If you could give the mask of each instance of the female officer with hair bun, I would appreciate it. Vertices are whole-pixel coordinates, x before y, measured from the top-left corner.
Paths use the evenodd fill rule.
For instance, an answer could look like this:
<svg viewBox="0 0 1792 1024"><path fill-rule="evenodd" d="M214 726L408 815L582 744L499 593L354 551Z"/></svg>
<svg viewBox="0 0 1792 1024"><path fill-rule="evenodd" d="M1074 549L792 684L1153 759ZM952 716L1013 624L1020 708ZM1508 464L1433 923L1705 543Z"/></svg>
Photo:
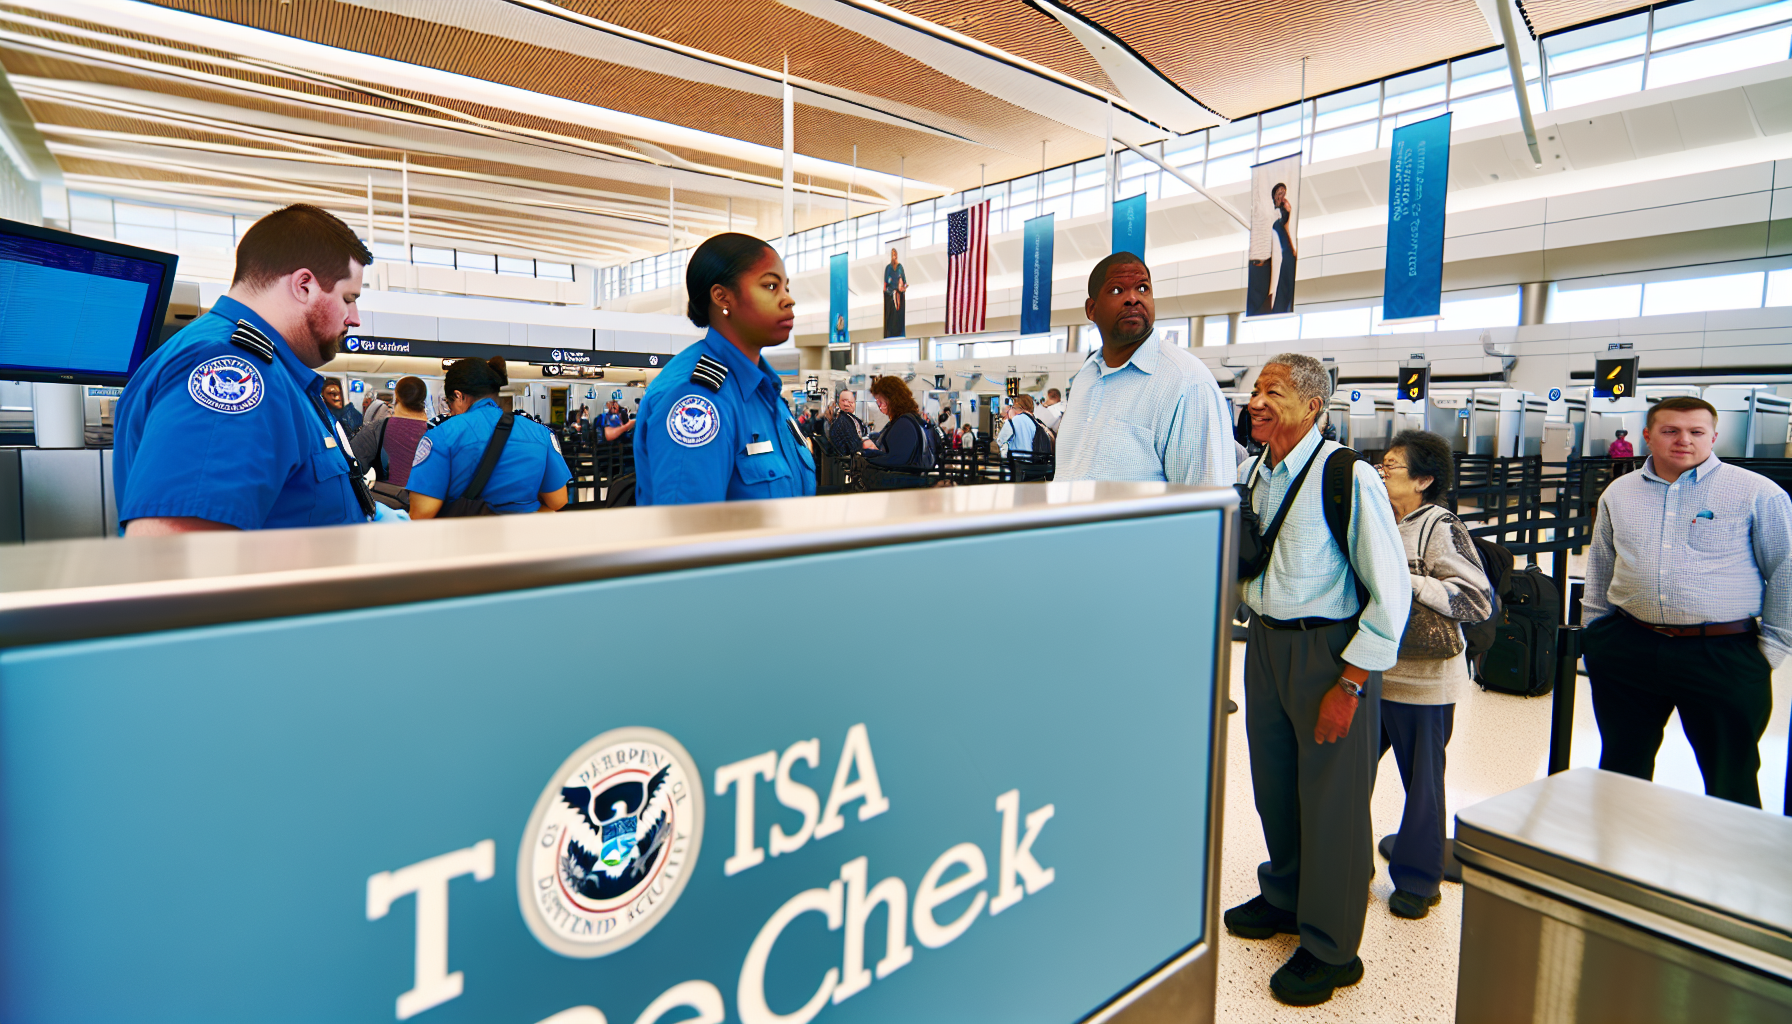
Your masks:
<svg viewBox="0 0 1792 1024"><path fill-rule="evenodd" d="M803 496L815 494L815 466L812 453L783 400L779 375L760 356L761 349L786 342L794 325L794 303L783 261L768 243L743 233L724 233L708 239L693 253L687 268L688 315L695 326L708 327L707 335L675 356L652 382L641 401L634 441L637 471L637 504L659 505Z"/></svg>
<svg viewBox="0 0 1792 1024"><path fill-rule="evenodd" d="M455 361L446 372L444 386L449 404L449 418L429 429L417 445L407 486L411 494L410 511L413 521L437 517L449 500L465 497L483 455L506 413L497 405L496 396L508 382L505 361L499 356L486 361L468 358ZM571 474L550 428L526 417L508 416L512 428L496 464L478 497L499 514L558 511L565 503Z"/></svg>

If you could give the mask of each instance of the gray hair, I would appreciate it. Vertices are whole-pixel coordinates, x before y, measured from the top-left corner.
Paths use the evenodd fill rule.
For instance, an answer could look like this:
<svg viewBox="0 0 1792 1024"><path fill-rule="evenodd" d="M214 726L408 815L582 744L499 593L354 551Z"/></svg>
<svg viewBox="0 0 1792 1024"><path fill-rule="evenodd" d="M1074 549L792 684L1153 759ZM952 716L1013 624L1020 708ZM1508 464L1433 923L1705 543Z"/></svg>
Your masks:
<svg viewBox="0 0 1792 1024"><path fill-rule="evenodd" d="M1296 353L1281 353L1268 360L1265 365L1283 365L1289 370L1292 383L1297 392L1303 400L1319 399L1323 400L1329 398L1331 393L1330 373L1320 361L1308 355Z"/></svg>

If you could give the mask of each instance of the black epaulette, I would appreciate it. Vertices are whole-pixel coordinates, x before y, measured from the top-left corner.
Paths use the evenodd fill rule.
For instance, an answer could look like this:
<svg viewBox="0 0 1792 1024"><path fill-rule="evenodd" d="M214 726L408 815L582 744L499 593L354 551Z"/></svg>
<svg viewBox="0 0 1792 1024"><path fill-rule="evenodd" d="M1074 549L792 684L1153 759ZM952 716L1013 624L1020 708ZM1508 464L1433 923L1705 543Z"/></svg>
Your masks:
<svg viewBox="0 0 1792 1024"><path fill-rule="evenodd" d="M239 320L229 340L233 344L250 352L269 364L274 361L275 352L273 344L262 332L245 320Z"/></svg>
<svg viewBox="0 0 1792 1024"><path fill-rule="evenodd" d="M724 384L728 374L728 367L723 363L706 355L701 355L698 360L691 376L691 382L704 386L713 392L719 392Z"/></svg>

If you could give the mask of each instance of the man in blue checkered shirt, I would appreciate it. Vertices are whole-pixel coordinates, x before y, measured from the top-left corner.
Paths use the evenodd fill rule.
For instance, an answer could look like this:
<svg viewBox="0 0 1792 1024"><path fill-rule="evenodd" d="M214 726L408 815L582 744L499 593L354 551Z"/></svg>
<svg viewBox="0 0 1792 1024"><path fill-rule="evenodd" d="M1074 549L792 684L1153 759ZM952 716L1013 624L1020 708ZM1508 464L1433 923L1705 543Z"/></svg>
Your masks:
<svg viewBox="0 0 1792 1024"><path fill-rule="evenodd" d="M1772 713L1771 673L1792 647L1792 501L1779 486L1761 475L1722 462L1712 453L1717 437L1715 408L1701 399L1683 396L1663 400L1649 409L1644 436L1650 454L1640 471L1614 479L1600 499L1582 606L1587 625L1583 645L1602 745L1600 768L1650 780L1667 721L1676 710L1699 764L1708 795L1760 807L1758 744Z"/></svg>

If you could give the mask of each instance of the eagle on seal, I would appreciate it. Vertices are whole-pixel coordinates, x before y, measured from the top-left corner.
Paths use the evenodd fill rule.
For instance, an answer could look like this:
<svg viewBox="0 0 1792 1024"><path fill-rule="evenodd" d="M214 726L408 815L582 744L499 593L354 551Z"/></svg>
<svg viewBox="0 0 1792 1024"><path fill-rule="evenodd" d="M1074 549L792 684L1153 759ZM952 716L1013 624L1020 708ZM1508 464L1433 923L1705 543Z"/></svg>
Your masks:
<svg viewBox="0 0 1792 1024"><path fill-rule="evenodd" d="M568 827L571 834L561 857L562 880L574 891L592 900L612 900L626 895L652 873L670 832L669 809L670 797L664 786L671 768L668 764L646 782L624 781L594 793L589 787L563 787L560 799L580 814Z"/></svg>

